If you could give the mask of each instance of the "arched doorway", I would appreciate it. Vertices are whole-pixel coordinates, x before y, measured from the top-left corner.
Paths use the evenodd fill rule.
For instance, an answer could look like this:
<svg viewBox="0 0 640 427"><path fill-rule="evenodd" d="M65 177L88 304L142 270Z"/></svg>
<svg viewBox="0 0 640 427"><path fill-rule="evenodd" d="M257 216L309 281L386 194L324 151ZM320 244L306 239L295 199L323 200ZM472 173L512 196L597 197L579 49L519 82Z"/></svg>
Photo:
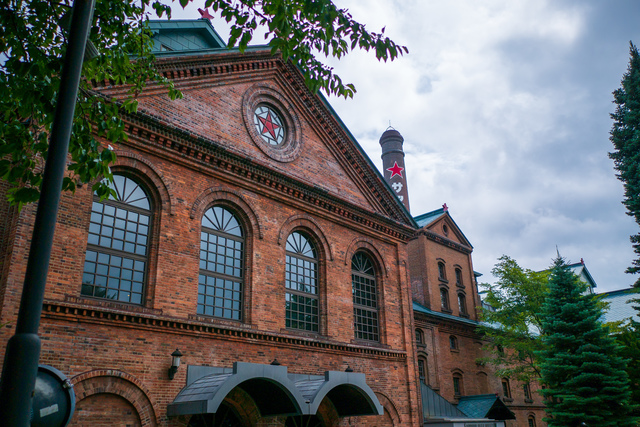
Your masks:
<svg viewBox="0 0 640 427"><path fill-rule="evenodd" d="M325 423L316 415L305 415L303 416L289 416L285 423L285 427L325 427Z"/></svg>
<svg viewBox="0 0 640 427"><path fill-rule="evenodd" d="M250 427L243 423L238 415L233 408L225 403L223 403L215 414L198 414L192 416L187 427Z"/></svg>

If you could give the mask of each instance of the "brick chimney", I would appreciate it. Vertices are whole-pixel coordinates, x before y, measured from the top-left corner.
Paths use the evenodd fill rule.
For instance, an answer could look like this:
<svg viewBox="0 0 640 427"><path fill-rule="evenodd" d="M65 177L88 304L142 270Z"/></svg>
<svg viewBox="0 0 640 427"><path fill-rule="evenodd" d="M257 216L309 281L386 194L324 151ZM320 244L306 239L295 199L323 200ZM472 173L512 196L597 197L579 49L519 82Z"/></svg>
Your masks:
<svg viewBox="0 0 640 427"><path fill-rule="evenodd" d="M410 210L404 160L403 144L404 140L401 134L393 128L388 128L382 135L379 141L382 148L382 154L384 178L393 190L395 194L409 212Z"/></svg>

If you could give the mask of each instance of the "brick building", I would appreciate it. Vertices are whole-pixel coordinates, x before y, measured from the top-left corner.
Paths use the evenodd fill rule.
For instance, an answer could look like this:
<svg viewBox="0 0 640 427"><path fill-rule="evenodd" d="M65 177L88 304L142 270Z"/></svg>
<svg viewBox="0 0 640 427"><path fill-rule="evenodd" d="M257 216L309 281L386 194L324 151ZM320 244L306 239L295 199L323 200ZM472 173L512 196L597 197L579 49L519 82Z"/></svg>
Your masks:
<svg viewBox="0 0 640 427"><path fill-rule="evenodd" d="M113 169L117 198L100 202L88 185L62 197L40 328L42 343L41 361L62 371L74 385L77 402L72 425L215 426L292 425L420 426L411 298L407 266L407 243L415 231L415 222L325 100L308 92L299 69L259 46L241 53L226 48L207 20L154 22L158 69L182 91L185 99L170 101L160 87L151 87L139 97L139 113L123 116L129 140L112 145L118 157ZM0 283L1 343L2 352L14 330L35 213L33 205L18 211L0 197L2 274ZM95 88L115 100L128 89L105 82ZM168 376L174 350L180 351L182 364Z"/></svg>
<svg viewBox="0 0 640 427"><path fill-rule="evenodd" d="M529 388L496 377L489 368L475 363L484 353L482 339L476 332L479 301L471 257L472 247L445 208L414 218L410 214L401 134L390 128L383 135L383 178L323 97L309 93L298 69L260 46L241 53L228 49L207 20L153 22L158 69L185 94L182 100L170 101L160 87L150 87L139 99L139 113L123 116L129 140L113 145L119 159L113 167L117 199L100 202L86 185L62 197L41 325L42 362L63 371L73 382L77 401L73 425L221 426L415 426L422 425L497 425L542 426L540 397ZM2 258L0 293L1 350L13 332L26 265L35 209L31 205L18 212L1 197L0 254ZM104 83L95 89L117 100L128 88ZM181 367L168 374L176 348L181 354Z"/></svg>

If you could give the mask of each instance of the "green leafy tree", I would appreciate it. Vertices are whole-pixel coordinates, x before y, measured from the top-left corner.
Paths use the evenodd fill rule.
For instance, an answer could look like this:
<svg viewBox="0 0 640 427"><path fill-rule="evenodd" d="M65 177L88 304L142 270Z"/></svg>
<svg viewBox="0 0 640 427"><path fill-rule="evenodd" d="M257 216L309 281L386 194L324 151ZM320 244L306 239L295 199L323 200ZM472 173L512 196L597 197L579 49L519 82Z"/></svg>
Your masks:
<svg viewBox="0 0 640 427"><path fill-rule="evenodd" d="M613 92L616 110L611 116L614 121L610 134L610 139L616 150L608 155L613 160L618 179L624 183L625 197L623 203L626 207L629 215L634 217L635 221L640 225L640 55L637 47L630 43L630 60L627 71L623 76L620 88ZM640 233L630 236L634 251L637 257L625 272L632 274L640 273ZM640 278L635 282L634 287L640 287Z"/></svg>
<svg viewBox="0 0 640 427"><path fill-rule="evenodd" d="M548 272L537 272L523 268L513 259L504 254L491 272L498 279L494 285L480 284L488 290L483 299L490 307L482 309L482 318L488 325L481 326L480 330L491 344L485 347L492 355L479 361L492 364L496 366L498 376L515 378L523 382L530 382L539 379L540 375L537 353L541 350L542 343L539 337L543 328L540 317L540 312L548 287Z"/></svg>
<svg viewBox="0 0 640 427"><path fill-rule="evenodd" d="M70 18L71 0L9 0L0 10L0 179L9 182L9 202L20 205L37 200L51 131ZM136 112L137 97L148 84L162 84L172 99L182 97L169 80L162 77L154 67L151 38L145 22L151 14L160 17L171 14L171 6L160 0L123 1L97 0L89 40L94 48L92 56L86 54L69 149L70 161L62 189L73 191L78 183L95 182L97 177L111 178L109 166L116 158L108 147L102 147L96 137L115 142L126 139L123 122L119 117L122 112ZM266 29L266 37L273 54L278 53L298 66L304 74L307 85L313 93L321 89L330 94L352 98L355 91L353 84L344 84L331 68L318 59L316 55L339 58L354 49L372 50L378 59L391 60L408 51L384 35L384 29L379 33L370 32L344 9L339 9L329 0L205 0L205 7L210 7L232 25L229 47L238 46L241 51L246 48L258 26ZM96 81L108 81L129 87L129 95L116 101L105 97L94 91L91 83ZM98 180L93 189L104 198L110 192L107 184ZM186 6L190 0L179 0L182 7Z"/></svg>
<svg viewBox="0 0 640 427"><path fill-rule="evenodd" d="M593 296L585 293L586 287L568 268L564 260L559 256L554 261L550 276L549 291L542 307L541 320L543 331L542 339L544 346L540 353L542 381L545 386L541 393L546 397L546 411L548 416L545 420L551 426L635 426L637 421L630 413L631 406L629 381L625 371L626 361L619 355L619 348L609 330L601 321L603 312Z"/></svg>

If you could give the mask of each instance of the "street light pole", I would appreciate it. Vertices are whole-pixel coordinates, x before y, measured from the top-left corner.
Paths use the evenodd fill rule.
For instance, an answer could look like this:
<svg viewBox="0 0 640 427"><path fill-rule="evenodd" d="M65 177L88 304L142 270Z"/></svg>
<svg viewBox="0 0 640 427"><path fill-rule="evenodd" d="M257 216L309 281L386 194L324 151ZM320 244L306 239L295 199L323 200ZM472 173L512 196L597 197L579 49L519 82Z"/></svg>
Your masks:
<svg viewBox="0 0 640 427"><path fill-rule="evenodd" d="M5 426L29 427L33 391L35 387L40 351L40 339L37 335L40 321L50 257L66 162L85 48L91 23L95 0L74 0L68 47L65 56L47 157L44 170L43 181L34 227L15 334L7 344L0 386L0 418Z"/></svg>

